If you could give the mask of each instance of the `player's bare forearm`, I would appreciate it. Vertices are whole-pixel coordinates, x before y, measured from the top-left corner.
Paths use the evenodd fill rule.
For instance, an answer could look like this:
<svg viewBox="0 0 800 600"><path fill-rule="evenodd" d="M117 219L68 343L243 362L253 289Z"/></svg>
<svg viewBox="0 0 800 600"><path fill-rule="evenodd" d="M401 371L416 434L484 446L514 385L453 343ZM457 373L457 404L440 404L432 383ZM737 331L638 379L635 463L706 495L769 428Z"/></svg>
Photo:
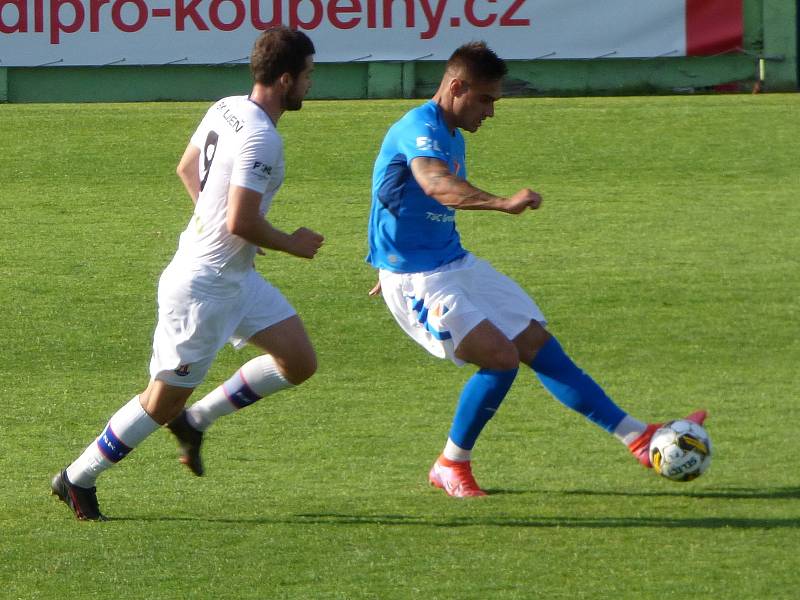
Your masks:
<svg viewBox="0 0 800 600"><path fill-rule="evenodd" d="M323 236L309 229L303 227L299 228L292 233L287 233L273 226L265 219L259 217L232 225L229 221L229 230L234 234L259 247L282 252L302 258L313 258L320 248L324 240Z"/></svg>
<svg viewBox="0 0 800 600"><path fill-rule="evenodd" d="M252 223L250 227L238 227L235 234L245 239L249 242L261 248L285 252L289 253L290 239L288 234L274 227L267 220L260 220Z"/></svg>
<svg viewBox="0 0 800 600"><path fill-rule="evenodd" d="M185 150L177 167L176 172L183 184L194 204L196 204L200 191L199 160L201 150L190 143Z"/></svg>
<svg viewBox="0 0 800 600"><path fill-rule="evenodd" d="M414 176L424 193L445 206L461 210L494 210L514 214L518 214L527 209L535 209L539 207L542 199L539 194L527 188L519 191L510 197L498 196L477 188L465 180L450 172L446 164L442 161L434 158L418 157L411 162L411 169Z"/></svg>
<svg viewBox="0 0 800 600"><path fill-rule="evenodd" d="M303 227L299 228L292 233L288 234L275 228L269 222L264 221L268 228L267 232L263 239L264 243L256 244L261 247L284 252L298 257L311 259L316 255L325 240L323 236L307 228Z"/></svg>
<svg viewBox="0 0 800 600"><path fill-rule="evenodd" d="M323 236L309 229L302 227L290 234L276 228L260 214L261 194L253 190L235 185L230 188L228 196L227 227L230 233L238 236L259 247L285 252L292 255L304 258L313 258L321 246L324 240Z"/></svg>
<svg viewBox="0 0 800 600"><path fill-rule="evenodd" d="M445 173L435 173L429 176L423 189L428 196L432 197L442 204L452 208L464 210L502 210L504 199L484 191L474 186L467 181L449 172Z"/></svg>

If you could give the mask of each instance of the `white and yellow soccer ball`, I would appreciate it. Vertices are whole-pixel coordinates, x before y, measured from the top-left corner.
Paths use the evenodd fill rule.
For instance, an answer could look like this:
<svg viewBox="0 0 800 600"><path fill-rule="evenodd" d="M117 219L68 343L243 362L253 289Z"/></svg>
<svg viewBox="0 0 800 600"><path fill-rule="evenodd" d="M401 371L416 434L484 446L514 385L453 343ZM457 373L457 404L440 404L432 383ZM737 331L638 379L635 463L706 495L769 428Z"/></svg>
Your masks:
<svg viewBox="0 0 800 600"><path fill-rule="evenodd" d="M686 420L676 420L664 424L654 433L650 443L649 454L653 468L659 475L674 481L690 481L697 478L707 470L710 464L712 455L711 441L709 435L703 427L693 422Z"/></svg>

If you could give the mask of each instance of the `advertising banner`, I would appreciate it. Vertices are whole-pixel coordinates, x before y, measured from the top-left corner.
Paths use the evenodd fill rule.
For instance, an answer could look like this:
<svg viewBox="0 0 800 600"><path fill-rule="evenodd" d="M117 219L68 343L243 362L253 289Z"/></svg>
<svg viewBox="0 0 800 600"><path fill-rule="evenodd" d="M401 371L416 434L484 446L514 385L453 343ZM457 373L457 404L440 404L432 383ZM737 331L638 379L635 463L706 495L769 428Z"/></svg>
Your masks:
<svg viewBox="0 0 800 600"><path fill-rule="evenodd" d="M318 62L443 60L459 45L469 40L485 40L503 59L578 59L673 56L725 52L742 44L742 0L206 0L0 0L0 67L23 66L217 64L245 62L258 31L280 23L306 31L316 45Z"/></svg>

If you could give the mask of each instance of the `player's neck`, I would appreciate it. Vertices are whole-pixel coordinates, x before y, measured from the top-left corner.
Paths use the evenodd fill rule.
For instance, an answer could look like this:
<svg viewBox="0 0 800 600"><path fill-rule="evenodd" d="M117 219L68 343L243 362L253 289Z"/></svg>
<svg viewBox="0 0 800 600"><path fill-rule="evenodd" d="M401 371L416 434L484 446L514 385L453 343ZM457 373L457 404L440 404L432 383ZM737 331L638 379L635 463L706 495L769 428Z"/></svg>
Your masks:
<svg viewBox="0 0 800 600"><path fill-rule="evenodd" d="M454 134L457 127L456 123L455 116L452 112L452 100L447 95L442 93L440 89L433 97L431 100L437 104L441 112L443 118L451 134Z"/></svg>
<svg viewBox="0 0 800 600"><path fill-rule="evenodd" d="M256 84L247 98L265 112L275 126L277 126L279 118L284 113L280 93L273 88Z"/></svg>

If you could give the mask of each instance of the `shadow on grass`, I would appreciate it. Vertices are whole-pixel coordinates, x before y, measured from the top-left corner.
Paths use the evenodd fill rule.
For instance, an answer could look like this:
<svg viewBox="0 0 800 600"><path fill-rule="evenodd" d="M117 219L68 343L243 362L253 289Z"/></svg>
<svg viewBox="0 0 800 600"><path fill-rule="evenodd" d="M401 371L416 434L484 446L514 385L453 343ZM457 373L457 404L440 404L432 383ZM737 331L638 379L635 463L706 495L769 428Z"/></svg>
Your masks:
<svg viewBox="0 0 800 600"><path fill-rule="evenodd" d="M677 497L700 498L729 499L762 499L766 500L785 499L800 499L800 487L758 488L730 487L713 490L705 490L695 491L688 489L680 489L660 491L642 491L586 490L565 490L553 493L569 495L639 497ZM677 482L675 486L681 486ZM506 493L502 491L497 493Z"/></svg>
<svg viewBox="0 0 800 600"><path fill-rule="evenodd" d="M630 517L503 517L481 516L437 518L396 515L352 515L330 514L295 515L298 523L357 525L362 524L393 525L419 525L431 527L462 527L483 526L537 528L634 528L640 527L717 529L722 528L751 529L774 528L800 528L800 519L764 519L711 517L707 518Z"/></svg>
<svg viewBox="0 0 800 600"><path fill-rule="evenodd" d="M741 529L800 529L800 518L667 517L659 516L616 517L612 516L584 517L558 516L550 517L525 516L520 517L485 515L433 517L422 515L383 514L346 514L333 513L304 513L258 517L170 516L147 516L111 517L109 521L130 522L195 522L250 525L359 525L449 527L496 527L589 529L654 527L658 528ZM533 493L541 494L632 497L678 497L744 500L755 499L771 500L800 498L800 487L764 488L733 487L715 490L691 491L643 491L639 492L604 490L539 490L533 491L502 489L488 489L490 496L513 494L523 495ZM488 499L454 500L455 503L479 503L490 502L489 498Z"/></svg>
<svg viewBox="0 0 800 600"><path fill-rule="evenodd" d="M114 521L136 521L143 522L176 521L255 525L364 525L446 527L494 527L599 529L606 528L629 528L652 527L661 528L740 529L800 529L800 518L745 518L723 517L606 516L588 517L556 516L525 516L519 517L492 515L451 516L438 516L391 514L348 514L331 512L327 513L301 513L290 515L233 518L208 516L140 516L113 518ZM766 489L746 488L730 488L710 491L630 492L583 490L539 491L555 495L622 496L643 497L674 496L723 499L791 499L800 498L800 487ZM490 495L523 494L530 492L497 489L490 491ZM480 503L489 502L486 498L452 502Z"/></svg>
<svg viewBox="0 0 800 600"><path fill-rule="evenodd" d="M329 525L353 526L364 525L434 527L502 527L535 528L596 529L619 528L643 528L742 529L800 529L800 518L735 518L717 517L695 518L641 517L515 517L489 516L437 517L388 514L363 515L332 513L310 513L284 516L274 516L233 518L194 516L151 516L110 518L109 521L158 522L171 522L175 521L249 525Z"/></svg>

